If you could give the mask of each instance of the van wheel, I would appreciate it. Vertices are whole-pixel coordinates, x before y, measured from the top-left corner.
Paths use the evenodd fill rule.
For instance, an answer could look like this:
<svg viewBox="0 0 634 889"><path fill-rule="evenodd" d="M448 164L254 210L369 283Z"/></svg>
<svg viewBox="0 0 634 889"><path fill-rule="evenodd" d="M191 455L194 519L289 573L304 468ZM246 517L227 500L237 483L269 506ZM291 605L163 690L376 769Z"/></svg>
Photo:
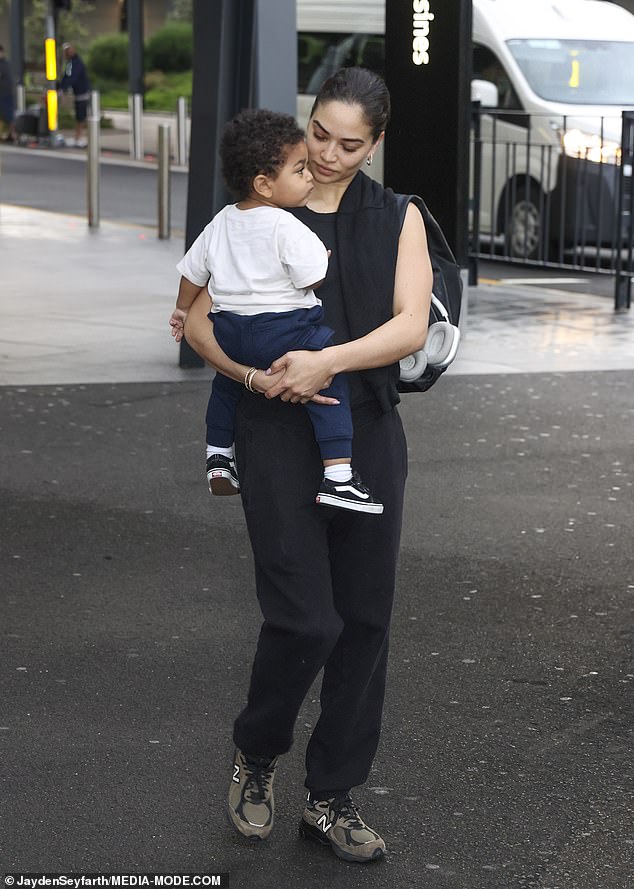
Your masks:
<svg viewBox="0 0 634 889"><path fill-rule="evenodd" d="M544 236L544 228L542 216L540 212L540 192L537 186L531 185L527 193L524 186L516 188L510 195L510 205L508 211L508 217L505 216L503 229L505 237L505 252L513 258L534 260L544 258L543 242Z"/></svg>

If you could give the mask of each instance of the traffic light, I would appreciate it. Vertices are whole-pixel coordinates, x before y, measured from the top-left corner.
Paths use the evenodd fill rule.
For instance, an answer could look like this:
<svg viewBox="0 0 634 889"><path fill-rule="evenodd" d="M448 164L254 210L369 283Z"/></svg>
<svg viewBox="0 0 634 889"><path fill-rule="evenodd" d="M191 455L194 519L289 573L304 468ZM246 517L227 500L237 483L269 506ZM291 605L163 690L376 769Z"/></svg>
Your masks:
<svg viewBox="0 0 634 889"><path fill-rule="evenodd" d="M72 0L53 0L54 4L55 11L71 11Z"/></svg>

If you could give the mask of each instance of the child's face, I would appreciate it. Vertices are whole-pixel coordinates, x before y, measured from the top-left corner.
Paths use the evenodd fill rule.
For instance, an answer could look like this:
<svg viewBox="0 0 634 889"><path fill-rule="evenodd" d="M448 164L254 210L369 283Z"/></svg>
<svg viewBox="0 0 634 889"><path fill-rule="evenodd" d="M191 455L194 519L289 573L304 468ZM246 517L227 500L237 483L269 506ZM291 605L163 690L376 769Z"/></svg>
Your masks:
<svg viewBox="0 0 634 889"><path fill-rule="evenodd" d="M290 148L284 165L280 170L275 179L270 179L270 184L272 191L271 202L281 208L305 206L313 189L313 177L307 166L308 156L306 144L303 140Z"/></svg>

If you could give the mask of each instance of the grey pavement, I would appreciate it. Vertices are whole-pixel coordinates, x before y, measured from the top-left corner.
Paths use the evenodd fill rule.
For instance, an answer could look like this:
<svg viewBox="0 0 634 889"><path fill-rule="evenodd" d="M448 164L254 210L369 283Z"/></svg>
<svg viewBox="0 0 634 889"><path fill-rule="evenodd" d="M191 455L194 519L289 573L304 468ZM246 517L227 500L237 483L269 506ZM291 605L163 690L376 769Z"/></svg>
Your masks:
<svg viewBox="0 0 634 889"><path fill-rule="evenodd" d="M159 129L162 124L170 127L170 151L173 168L178 169L186 169L178 166L178 134L176 114L145 112L142 117L141 136L142 160L134 161L133 156L131 119L128 112L104 109L102 116L107 119L111 126L100 128L100 147L103 160L116 159L123 160L127 163L156 163L158 154ZM87 150L74 147L71 143L74 135L74 129L60 129L60 134L69 144L55 149L67 155L85 156ZM190 121L187 118L185 136L186 148L189 144ZM37 146L37 140L33 139L28 145Z"/></svg>
<svg viewBox="0 0 634 889"><path fill-rule="evenodd" d="M464 341L457 362L429 393L404 397L401 410L408 437L410 466L384 732L370 780L355 796L389 843L385 862L361 870L298 838L304 744L319 712L317 688L309 695L298 720L296 744L279 768L277 825L271 840L256 847L233 836L224 821L232 720L242 705L259 621L253 589L251 556L238 498L209 498L202 476L202 426L209 372L180 370L166 323L176 290L181 240L159 241L153 229L107 223L91 232L83 219L0 205L1 345L0 354L1 557L0 776L0 871L230 871L232 889L375 887L465 889L631 889L634 857L633 658L634 569L631 555L634 331L631 313L615 315L606 297L490 282L471 289Z"/></svg>

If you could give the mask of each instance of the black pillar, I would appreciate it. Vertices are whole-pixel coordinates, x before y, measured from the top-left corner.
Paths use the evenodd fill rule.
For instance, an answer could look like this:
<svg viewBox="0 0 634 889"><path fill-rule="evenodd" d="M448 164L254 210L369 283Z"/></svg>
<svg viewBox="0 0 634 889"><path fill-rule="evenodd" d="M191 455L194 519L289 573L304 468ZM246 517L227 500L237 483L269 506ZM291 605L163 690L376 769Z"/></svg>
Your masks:
<svg viewBox="0 0 634 889"><path fill-rule="evenodd" d="M392 100L392 117L385 144L384 181L396 191L421 195L440 224L460 266L466 269L468 262L468 197L472 8L471 0L386 0L386 77Z"/></svg>
<svg viewBox="0 0 634 889"><path fill-rule="evenodd" d="M24 43L24 23L23 0L13 0L10 4L10 62L15 84L22 84L24 81L24 64L25 60Z"/></svg>
<svg viewBox="0 0 634 889"><path fill-rule="evenodd" d="M225 123L244 107L265 107L296 114L297 66L295 0L193 0L193 23L194 45L190 151L185 250L189 247L215 213L231 199L222 181L218 156L218 147ZM180 366L202 366L203 362L183 339L181 345Z"/></svg>
<svg viewBox="0 0 634 889"><path fill-rule="evenodd" d="M130 94L144 94L143 32L143 0L127 0L127 25L129 46L128 47L128 67L129 71L128 86Z"/></svg>

